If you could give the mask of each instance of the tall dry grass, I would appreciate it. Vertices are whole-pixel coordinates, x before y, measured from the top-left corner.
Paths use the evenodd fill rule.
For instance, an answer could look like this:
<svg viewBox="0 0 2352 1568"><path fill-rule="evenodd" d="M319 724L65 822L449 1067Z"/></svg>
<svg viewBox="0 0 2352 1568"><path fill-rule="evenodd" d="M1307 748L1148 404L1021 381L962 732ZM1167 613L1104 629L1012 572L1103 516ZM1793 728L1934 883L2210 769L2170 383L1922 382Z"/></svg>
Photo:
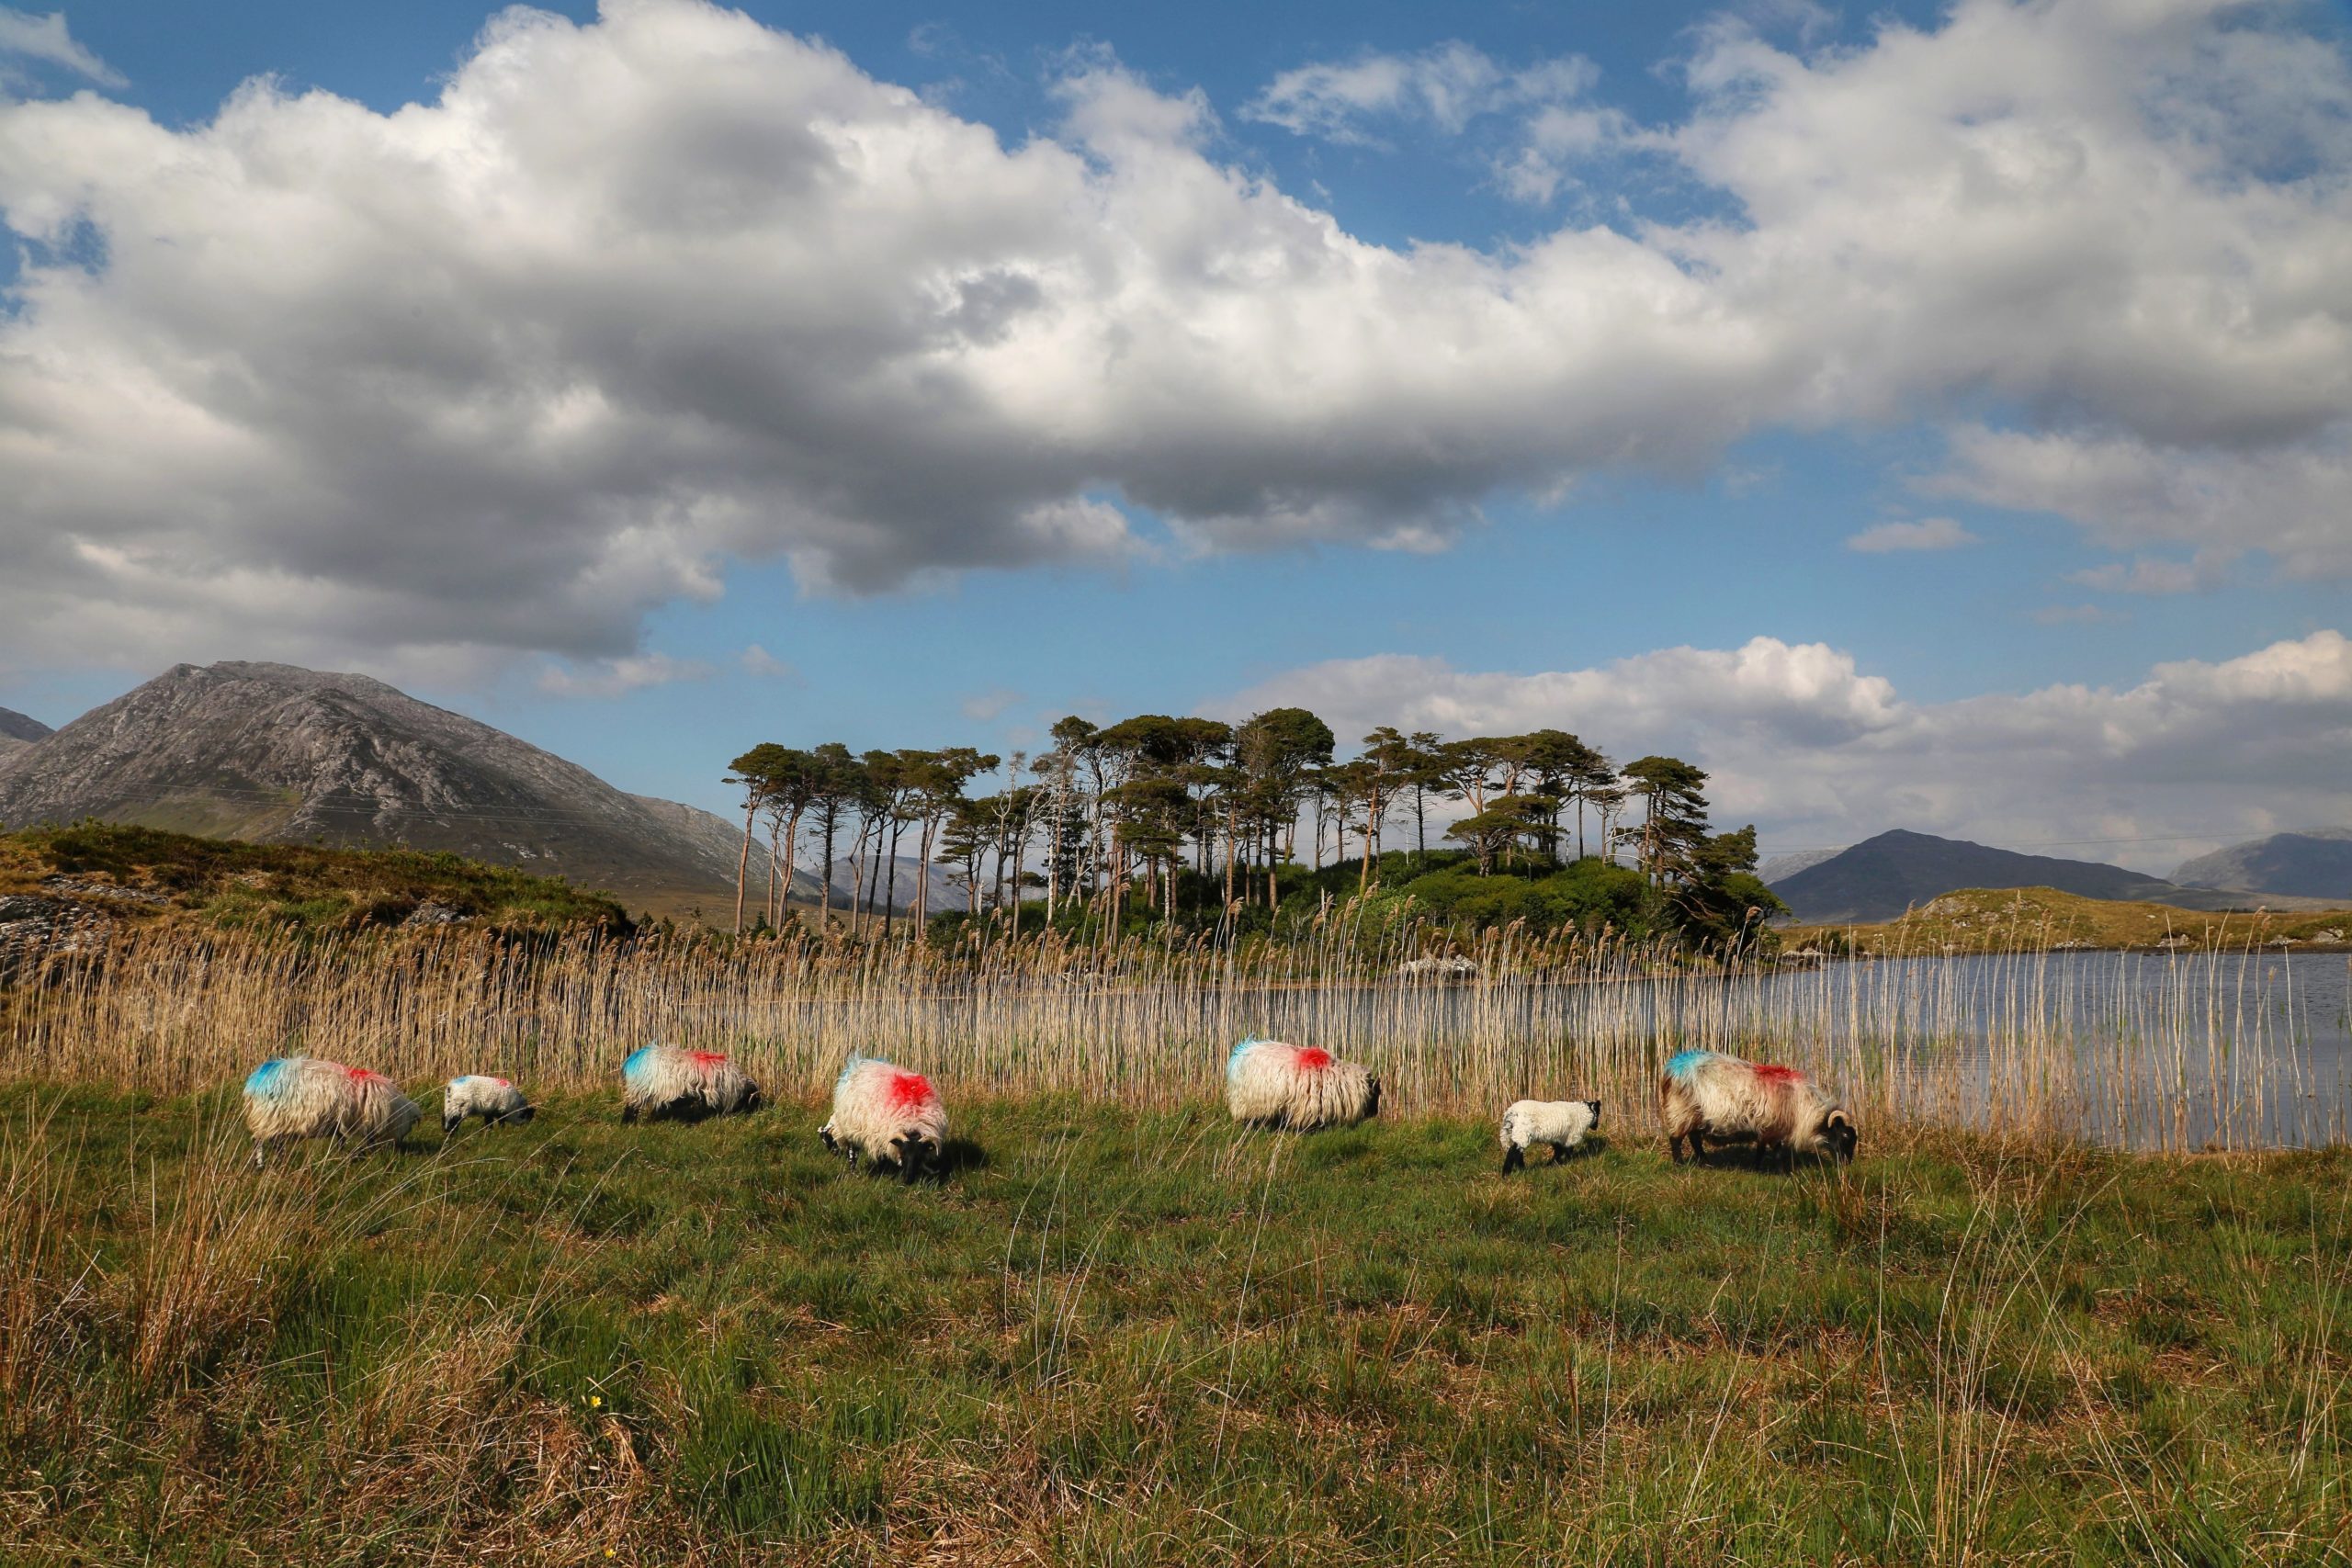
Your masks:
<svg viewBox="0 0 2352 1568"><path fill-rule="evenodd" d="M650 1039L734 1052L774 1094L819 1094L853 1049L919 1065L967 1093L1058 1093L1160 1107L1217 1095L1227 1046L1246 1033L1308 1041L1375 1065L1397 1108L1483 1116L1520 1095L1602 1097L1619 1130L1647 1131L1659 1063L1671 1051L1695 1045L1782 1058L1833 1084L1867 1124L1962 1126L2033 1138L2077 1137L2165 1150L2324 1143L2346 1135L2342 1019L2309 1019L2278 959L2224 950L2143 956L2035 952L1788 967L1697 961L1661 950L1491 934L1466 952L1476 977L1454 983L1399 973L1426 935L1360 929L1341 915L1297 942L1243 946L973 942L950 952L846 940L515 942L490 932L293 941L235 933L149 932L29 978L0 1008L0 1074L180 1092L236 1081L264 1056L300 1052L371 1066L417 1087L462 1072L497 1071L548 1092L609 1085L626 1054Z"/></svg>

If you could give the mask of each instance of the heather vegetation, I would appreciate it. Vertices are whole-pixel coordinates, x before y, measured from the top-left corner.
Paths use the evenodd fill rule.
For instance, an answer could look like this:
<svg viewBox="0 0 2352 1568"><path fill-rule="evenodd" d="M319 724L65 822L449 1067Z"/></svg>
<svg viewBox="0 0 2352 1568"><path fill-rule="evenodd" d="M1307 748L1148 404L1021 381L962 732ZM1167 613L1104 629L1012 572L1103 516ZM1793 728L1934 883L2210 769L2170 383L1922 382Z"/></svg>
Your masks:
<svg viewBox="0 0 2352 1568"><path fill-rule="evenodd" d="M543 877L443 852L253 843L96 820L0 834L0 895L56 893L96 898L110 915L130 920L193 916L209 928L346 933L395 927L418 919L478 921L510 929L621 931L629 923L621 907L607 896L574 887L559 877Z"/></svg>

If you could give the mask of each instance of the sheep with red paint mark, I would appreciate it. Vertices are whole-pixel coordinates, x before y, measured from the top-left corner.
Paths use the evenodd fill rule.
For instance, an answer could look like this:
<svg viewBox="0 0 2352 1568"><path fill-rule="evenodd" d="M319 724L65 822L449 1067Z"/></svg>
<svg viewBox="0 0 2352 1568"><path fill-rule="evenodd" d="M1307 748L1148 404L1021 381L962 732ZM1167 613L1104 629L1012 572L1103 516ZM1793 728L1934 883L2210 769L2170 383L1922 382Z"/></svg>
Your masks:
<svg viewBox="0 0 2352 1568"><path fill-rule="evenodd" d="M445 1086L443 1121L445 1137L454 1134L469 1116L479 1116L487 1126L530 1122L536 1112L521 1091L507 1079L486 1075L466 1075L453 1078Z"/></svg>
<svg viewBox="0 0 2352 1568"><path fill-rule="evenodd" d="M1769 1156L1789 1166L1799 1150L1827 1156L1844 1164L1853 1157L1859 1136L1852 1118L1833 1095L1799 1071L1782 1066L1753 1063L1719 1052L1690 1049L1668 1060L1659 1081L1660 1114L1671 1158L1680 1164L1686 1142L1692 1156L1704 1156L1707 1143L1754 1145L1759 1161Z"/></svg>
<svg viewBox="0 0 2352 1568"><path fill-rule="evenodd" d="M682 1049L655 1043L632 1053L623 1064L624 1095L621 1120L626 1124L640 1118L691 1121L758 1110L762 1102L761 1089L724 1053Z"/></svg>
<svg viewBox="0 0 2352 1568"><path fill-rule="evenodd" d="M1363 1066L1332 1057L1326 1050L1247 1037L1229 1053L1227 1076L1229 1111L1236 1121L1296 1131L1353 1125L1377 1114L1382 1093L1381 1079Z"/></svg>
<svg viewBox="0 0 2352 1568"><path fill-rule="evenodd" d="M340 1144L356 1140L360 1151L401 1144L423 1113L390 1078L373 1071L321 1059L295 1056L266 1060L250 1075L243 1087L243 1110L254 1145L254 1167L264 1168L268 1152L283 1145L310 1138L332 1138Z"/></svg>
<svg viewBox="0 0 2352 1568"><path fill-rule="evenodd" d="M894 1166L909 1183L928 1171L940 1171L949 1122L943 1100L926 1076L900 1068L887 1060L852 1055L835 1083L831 1118L819 1132L827 1149L845 1155L853 1170L862 1157L878 1166Z"/></svg>

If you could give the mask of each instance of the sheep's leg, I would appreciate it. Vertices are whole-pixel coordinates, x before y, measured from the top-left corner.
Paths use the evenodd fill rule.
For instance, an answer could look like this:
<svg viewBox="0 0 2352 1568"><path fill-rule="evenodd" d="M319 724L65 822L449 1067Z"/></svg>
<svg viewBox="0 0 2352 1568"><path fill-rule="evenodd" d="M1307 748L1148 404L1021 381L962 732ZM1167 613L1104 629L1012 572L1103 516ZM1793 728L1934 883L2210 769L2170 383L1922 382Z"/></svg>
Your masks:
<svg viewBox="0 0 2352 1568"><path fill-rule="evenodd" d="M265 1152L267 1146L266 1139L255 1138L254 1143L253 1165L256 1171L266 1168Z"/></svg>
<svg viewBox="0 0 2352 1568"><path fill-rule="evenodd" d="M1502 1168L1503 1174L1509 1175L1523 1168L1524 1164L1523 1150L1515 1143L1507 1146Z"/></svg>
<svg viewBox="0 0 2352 1568"><path fill-rule="evenodd" d="M453 1137L458 1129L463 1125L464 1116L445 1116L443 1120L445 1138Z"/></svg>
<svg viewBox="0 0 2352 1568"><path fill-rule="evenodd" d="M1569 1156L1569 1146L1564 1142L1555 1142L1551 1145L1553 1155L1552 1163L1555 1165L1566 1161Z"/></svg>
<svg viewBox="0 0 2352 1568"><path fill-rule="evenodd" d="M1685 1155L1682 1137L1679 1134L1669 1134L1667 1139L1668 1150L1671 1162L1678 1165L1685 1163Z"/></svg>
<svg viewBox="0 0 2352 1568"><path fill-rule="evenodd" d="M623 1125L632 1124L638 1120L639 1112L634 1106L625 1104L621 1112L620 1120Z"/></svg>

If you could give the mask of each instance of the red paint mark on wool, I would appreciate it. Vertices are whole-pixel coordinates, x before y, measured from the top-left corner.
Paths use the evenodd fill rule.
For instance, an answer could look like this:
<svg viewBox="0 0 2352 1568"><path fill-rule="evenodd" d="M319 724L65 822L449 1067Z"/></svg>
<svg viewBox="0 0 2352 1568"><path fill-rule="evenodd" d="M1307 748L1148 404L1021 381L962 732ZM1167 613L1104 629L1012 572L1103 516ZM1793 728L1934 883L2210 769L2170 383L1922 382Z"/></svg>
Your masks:
<svg viewBox="0 0 2352 1568"><path fill-rule="evenodd" d="M697 1069L707 1072L726 1063L729 1057L723 1053L706 1051L688 1052L689 1060Z"/></svg>
<svg viewBox="0 0 2352 1568"><path fill-rule="evenodd" d="M1299 1049L1296 1055L1295 1063L1298 1067L1307 1070L1319 1070L1327 1068L1330 1065L1331 1057L1327 1051L1313 1046Z"/></svg>
<svg viewBox="0 0 2352 1568"><path fill-rule="evenodd" d="M1756 1076L1765 1081L1774 1083L1792 1083L1801 1079L1803 1075L1794 1069L1781 1065L1763 1064L1755 1067Z"/></svg>
<svg viewBox="0 0 2352 1568"><path fill-rule="evenodd" d="M888 1104L892 1110L901 1111L910 1111L927 1104L933 1099L933 1091L926 1077L920 1074L899 1072L892 1074L888 1091Z"/></svg>
<svg viewBox="0 0 2352 1568"><path fill-rule="evenodd" d="M356 1082L363 1082L379 1077L381 1076L365 1067L349 1066L345 1069L349 1079Z"/></svg>

